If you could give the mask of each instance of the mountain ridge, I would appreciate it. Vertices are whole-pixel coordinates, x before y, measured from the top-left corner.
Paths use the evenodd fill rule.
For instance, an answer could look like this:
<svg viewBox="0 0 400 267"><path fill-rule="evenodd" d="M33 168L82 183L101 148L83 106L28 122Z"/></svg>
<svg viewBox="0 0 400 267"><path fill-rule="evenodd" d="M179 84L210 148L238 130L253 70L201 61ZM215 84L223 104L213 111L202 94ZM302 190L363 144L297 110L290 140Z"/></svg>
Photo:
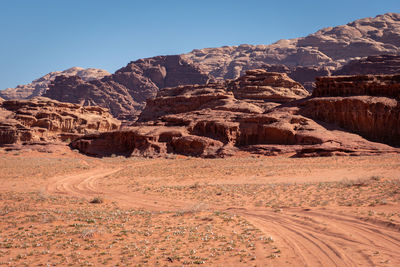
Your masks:
<svg viewBox="0 0 400 267"><path fill-rule="evenodd" d="M190 84L203 84L209 81L235 79L245 74L246 70L257 69L284 72L311 91L314 85L315 77L322 76L329 76L349 62L360 60L369 56L385 55L400 55L400 13L389 13L374 17L360 19L344 25L324 28L308 36L291 39L282 39L270 45L253 45L225 46L214 48L195 49L186 54L163 56L158 56L132 61L118 70L112 75L90 81L74 78L73 82L69 79L55 79L46 85L50 87L41 91L44 96L52 98L56 100L87 105L99 105L110 109L114 116L122 118L134 119L143 109L148 98L153 98L161 88Z"/></svg>

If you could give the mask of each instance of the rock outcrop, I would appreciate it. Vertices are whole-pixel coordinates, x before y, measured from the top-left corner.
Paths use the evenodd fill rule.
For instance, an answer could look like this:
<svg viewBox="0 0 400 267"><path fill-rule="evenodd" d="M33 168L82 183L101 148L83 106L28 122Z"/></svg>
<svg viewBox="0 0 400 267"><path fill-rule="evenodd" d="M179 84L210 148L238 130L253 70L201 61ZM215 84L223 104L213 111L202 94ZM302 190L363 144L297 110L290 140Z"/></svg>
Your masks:
<svg viewBox="0 0 400 267"><path fill-rule="evenodd" d="M330 97L335 96L357 96L361 95L376 96L380 96L400 99L400 74L395 75L365 75L343 76L321 77L316 79L316 88L313 92L313 97L322 97L326 96Z"/></svg>
<svg viewBox="0 0 400 267"><path fill-rule="evenodd" d="M146 106L139 119L132 127L118 131L88 135L77 139L71 143L72 147L91 155L119 155L164 156L170 153L204 157L221 157L233 155L239 152L267 155L286 153L296 156L360 155L400 151L387 145L368 141L358 135L346 131L333 124L318 122L313 119L321 106L311 104L316 98L301 98L308 96L307 90L283 74L269 73L262 70L253 70L237 80L202 85L182 86L162 89L154 99L149 99ZM370 111L379 118L385 110L380 109L380 103L376 103L376 108L371 107L375 104L371 99ZM264 92L271 92L258 86L276 88L272 97ZM384 136L379 136L379 141L386 142ZM348 109L353 104L343 103ZM335 97L326 97L333 101ZM328 104L324 108L332 108Z"/></svg>
<svg viewBox="0 0 400 267"><path fill-rule="evenodd" d="M307 90L307 91L312 92L315 87L315 78L323 76L330 76L331 72L328 67L320 66L310 66L306 67L302 66L296 66L276 65L267 64L262 67L269 72L273 72L286 73L290 78L299 83L303 85Z"/></svg>
<svg viewBox="0 0 400 267"><path fill-rule="evenodd" d="M107 76L102 79L87 82L75 76L69 77L58 77L49 85L49 89L44 96L60 101L80 104L85 105L98 105L102 107L108 108L113 115L122 119L134 120L143 108L145 104L146 99L154 97L161 87L176 86L186 84L205 84L210 78L207 74L203 73L196 67L188 63L179 56L159 56L157 57L137 60L118 70L112 76Z"/></svg>
<svg viewBox="0 0 400 267"><path fill-rule="evenodd" d="M67 76L76 76L80 77L84 81L89 81L103 78L103 77L111 74L106 71L101 69L90 68L86 69L78 67L74 67L63 71L57 71L49 73L40 78L37 79L28 84L24 85L20 85L15 88L8 88L4 90L0 90L0 96L7 100L14 99L29 99L35 97L42 96L48 89L49 84L58 76L62 75Z"/></svg>
<svg viewBox="0 0 400 267"><path fill-rule="evenodd" d="M381 142L392 145L399 146L400 142L400 74L396 75L370 75L348 76L322 77L317 79L317 87L313 93L314 98L311 99L302 104L302 114L318 120L334 124L350 131L358 134L370 140Z"/></svg>
<svg viewBox="0 0 400 267"><path fill-rule="evenodd" d="M377 74L400 74L400 55L381 55L377 56L371 56L358 60L353 60L348 63L341 68L331 73L336 76L345 75L354 75ZM325 76L324 74L319 76Z"/></svg>
<svg viewBox="0 0 400 267"><path fill-rule="evenodd" d="M289 78L285 73L270 72L260 69L246 71L246 75L245 75L230 83L228 89L233 91L235 98L239 99L262 100L262 101L271 102L283 103L303 98L309 95L309 94L302 85Z"/></svg>
<svg viewBox="0 0 400 267"><path fill-rule="evenodd" d="M0 103L0 145L11 144L23 142L35 142L42 141L46 142L69 141L73 140L85 134L116 130L120 128L121 122L113 118L106 109L95 106L87 107L69 103L64 103L46 98L40 97L27 100L7 100Z"/></svg>
<svg viewBox="0 0 400 267"><path fill-rule="evenodd" d="M144 121L155 120L160 117L169 114L174 114L185 113L209 108L216 110L257 114L262 113L282 103L306 97L310 94L298 83L289 78L286 74L269 72L261 69L247 71L245 75L236 80L223 82L211 83L204 85L191 85L169 88L165 88L159 92L156 98L148 100L146 108L139 117L139 121Z"/></svg>

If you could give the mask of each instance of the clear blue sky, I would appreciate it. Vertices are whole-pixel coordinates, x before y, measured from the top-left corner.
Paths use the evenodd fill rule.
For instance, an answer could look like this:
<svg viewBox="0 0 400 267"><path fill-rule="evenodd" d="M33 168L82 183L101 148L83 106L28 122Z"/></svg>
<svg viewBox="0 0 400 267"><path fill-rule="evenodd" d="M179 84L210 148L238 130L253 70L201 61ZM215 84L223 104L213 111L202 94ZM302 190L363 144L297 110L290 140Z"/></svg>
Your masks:
<svg viewBox="0 0 400 267"><path fill-rule="evenodd" d="M281 39L300 37L314 32L323 27L341 25L363 17L370 17L389 12L400 12L400 0L337 0L323 1L305 0L299 1L211 0L181 0L150 0L146 1L120 0L0 0L0 89L27 83L51 71L62 70L75 66L101 68L113 72L134 59L159 55L186 53L196 48L215 47L226 45L253 44L269 44Z"/></svg>

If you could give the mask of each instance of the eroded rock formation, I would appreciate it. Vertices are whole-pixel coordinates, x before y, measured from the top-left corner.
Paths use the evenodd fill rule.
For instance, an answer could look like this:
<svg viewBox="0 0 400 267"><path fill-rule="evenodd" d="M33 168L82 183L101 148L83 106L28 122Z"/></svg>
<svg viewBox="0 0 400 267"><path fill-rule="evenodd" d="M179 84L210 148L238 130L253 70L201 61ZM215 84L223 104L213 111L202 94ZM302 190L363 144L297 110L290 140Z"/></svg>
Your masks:
<svg viewBox="0 0 400 267"><path fill-rule="evenodd" d="M316 79L316 88L313 92L313 97L322 97L326 96L330 97L335 96L357 96L361 95L376 96L380 96L400 99L400 74L396 75L365 75L343 76L321 77Z"/></svg>
<svg viewBox="0 0 400 267"><path fill-rule="evenodd" d="M370 142L356 134L348 132L332 124L318 122L313 119L322 107L332 110L331 106L313 104L318 98L304 98L309 94L303 87L285 75L258 70L251 70L243 77L235 81L228 81L203 85L181 86L162 89L155 98L149 100L137 123L123 130L85 136L74 141L71 146L89 155L103 155L118 154L125 155L164 156L170 153L206 157L214 157L234 155L239 152L272 155L287 153L298 156L359 155L400 151L384 144ZM377 117L381 116L380 103L376 103L371 100L369 111ZM343 103L349 110L353 103ZM386 141L385 136L379 136L379 141ZM335 101L335 97L327 97L331 101ZM392 99L392 107L397 100ZM270 88L275 88L272 95ZM377 123L374 127L380 127Z"/></svg>
<svg viewBox="0 0 400 267"><path fill-rule="evenodd" d="M99 132L116 130L120 128L121 123L110 115L106 109L95 106L87 107L69 103L64 103L46 98L40 97L27 100L8 100L0 103L0 145L27 142L43 141L47 142L60 141L71 141L85 134Z"/></svg>
<svg viewBox="0 0 400 267"><path fill-rule="evenodd" d="M400 74L400 55L379 55L377 56L371 56L358 60L353 60L348 63L341 68L337 70L332 73L334 75L354 75L377 74ZM324 74L319 76L325 76Z"/></svg>
<svg viewBox="0 0 400 267"><path fill-rule="evenodd" d="M240 99L261 100L265 102L272 102L283 103L303 98L309 95L309 94L302 85L289 78L285 73L270 72L260 69L247 71L245 75L230 83L228 89L233 91L235 98Z"/></svg>
<svg viewBox="0 0 400 267"><path fill-rule="evenodd" d="M312 118L337 125L352 132L357 133L366 138L376 141L399 146L400 142L400 75L360 75L358 76L348 76L322 77L317 80L317 87L313 93L314 98L311 99L302 104L302 113Z"/></svg>

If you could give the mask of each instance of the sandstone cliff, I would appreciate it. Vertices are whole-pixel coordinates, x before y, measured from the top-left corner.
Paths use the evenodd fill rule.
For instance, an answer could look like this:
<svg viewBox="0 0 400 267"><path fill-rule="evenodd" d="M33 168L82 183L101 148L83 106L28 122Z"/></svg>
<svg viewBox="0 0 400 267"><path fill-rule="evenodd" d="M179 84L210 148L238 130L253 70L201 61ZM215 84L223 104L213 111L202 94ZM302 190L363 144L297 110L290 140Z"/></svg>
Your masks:
<svg viewBox="0 0 400 267"><path fill-rule="evenodd" d="M70 76L76 76L80 77L83 81L89 81L103 78L103 77L111 74L106 71L99 69L90 68L86 69L78 67L74 67L63 71L57 71L49 73L42 77L35 80L31 83L24 85L20 85L15 88L8 88L4 90L0 90L0 96L6 99L28 99L39 96L42 96L48 89L49 84L59 75Z"/></svg>
<svg viewBox="0 0 400 267"><path fill-rule="evenodd" d="M398 146L400 146L400 75L371 75L349 76L323 77L317 79L317 87L313 93L314 98L311 99L302 104L302 114L325 122L332 123L350 131L357 133L370 140L376 141Z"/></svg>
<svg viewBox="0 0 400 267"><path fill-rule="evenodd" d="M400 74L400 55L380 55L378 56L371 56L358 60L353 60L348 63L341 68L337 70L332 73L334 75L354 75L377 74L396 74L396 73ZM325 76L324 74L319 76Z"/></svg>
<svg viewBox="0 0 400 267"><path fill-rule="evenodd" d="M381 96L400 99L400 74L395 75L365 75L343 76L321 77L316 79L316 88L313 92L313 97L330 96L356 96L360 95Z"/></svg>
<svg viewBox="0 0 400 267"><path fill-rule="evenodd" d="M322 123L314 120L320 109L335 110L329 105L325 105L316 98L309 99L307 91L300 85L283 74L269 73L264 70L247 71L246 75L234 81L228 81L203 85L189 85L162 89L154 99L148 99L146 107L140 116L139 121L128 128L118 131L87 135L72 142L71 146L86 154L95 155L115 155L164 156L170 153L205 157L221 157L233 155L240 152L267 155L286 153L297 156L357 155L400 151L387 145L371 142L355 134L346 131L332 124ZM379 102L371 100L368 109L376 117L393 115L384 113L389 110L382 109ZM384 135L376 135L382 143L388 141ZM343 103L342 105L349 109L353 103ZM377 124L366 131L373 131L381 124ZM395 99L388 104L393 108ZM316 106L312 100L322 104ZM394 114L399 114L398 110L393 110ZM332 97L328 97L332 101L336 100ZM270 88L274 88L272 95Z"/></svg>
<svg viewBox="0 0 400 267"><path fill-rule="evenodd" d="M30 142L41 141L48 142L73 140L85 134L92 133L115 130L120 128L121 122L113 118L106 109L95 106L87 107L69 103L64 103L46 98L40 97L27 100L7 100L0 103L0 145L24 142Z"/></svg>

